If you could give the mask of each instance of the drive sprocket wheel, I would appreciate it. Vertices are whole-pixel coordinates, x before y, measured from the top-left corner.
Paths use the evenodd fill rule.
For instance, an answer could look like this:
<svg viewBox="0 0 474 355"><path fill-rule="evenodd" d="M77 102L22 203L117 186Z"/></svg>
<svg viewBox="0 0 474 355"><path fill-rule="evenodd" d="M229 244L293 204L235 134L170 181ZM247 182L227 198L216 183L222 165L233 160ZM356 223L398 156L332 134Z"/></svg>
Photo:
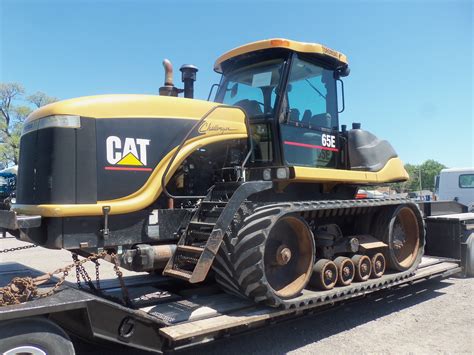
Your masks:
<svg viewBox="0 0 474 355"><path fill-rule="evenodd" d="M421 262L421 257L424 247L424 225L420 210L414 205L404 204L388 210L381 214L376 222L375 230L374 234L388 245L388 250L384 251L387 267L397 271L404 271Z"/></svg>
<svg viewBox="0 0 474 355"><path fill-rule="evenodd" d="M255 213L244 220L242 227L234 233L230 233L225 237L214 263L214 269L216 276L216 280L223 288L232 293L245 296L257 302L264 302L269 305L276 307L280 305L286 300L298 296L307 284L310 278L314 262L315 247L313 235L305 220L295 214L289 214L279 217L281 209L275 208Z"/></svg>

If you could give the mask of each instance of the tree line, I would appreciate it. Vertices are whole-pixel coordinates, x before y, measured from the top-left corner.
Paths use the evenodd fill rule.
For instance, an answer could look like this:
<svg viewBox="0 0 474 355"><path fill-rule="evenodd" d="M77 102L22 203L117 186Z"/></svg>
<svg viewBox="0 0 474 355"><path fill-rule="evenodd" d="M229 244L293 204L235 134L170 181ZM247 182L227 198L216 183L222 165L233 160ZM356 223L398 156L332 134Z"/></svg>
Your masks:
<svg viewBox="0 0 474 355"><path fill-rule="evenodd" d="M435 186L435 177L439 174L442 169L446 168L446 166L434 160L431 159L426 161L419 165L409 164L405 164L405 168L409 174L409 178L406 182L397 183L392 186L399 192L407 192L425 190L429 190L434 192Z"/></svg>
<svg viewBox="0 0 474 355"><path fill-rule="evenodd" d="M28 115L35 109L50 103L57 101L57 98L49 96L42 92L38 92L27 95L25 89L21 84L15 83L0 83L0 168L18 164L19 150L19 143L23 124ZM391 185L394 188L399 192L417 191L421 189L434 191L435 178L445 166L434 160L428 160L419 165L405 164L405 168L410 176L408 181Z"/></svg>

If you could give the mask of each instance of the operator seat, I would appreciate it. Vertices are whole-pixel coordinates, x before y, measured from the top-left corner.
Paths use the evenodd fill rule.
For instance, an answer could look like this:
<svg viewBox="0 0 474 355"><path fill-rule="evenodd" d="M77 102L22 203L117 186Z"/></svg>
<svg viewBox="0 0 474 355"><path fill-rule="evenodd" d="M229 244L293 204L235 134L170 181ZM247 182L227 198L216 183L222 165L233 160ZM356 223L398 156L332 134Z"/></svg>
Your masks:
<svg viewBox="0 0 474 355"><path fill-rule="evenodd" d="M311 110L307 109L306 109L303 114L301 121L301 122L306 124L310 124L311 119L312 115L312 114Z"/></svg>
<svg viewBox="0 0 474 355"><path fill-rule="evenodd" d="M296 123L300 122L300 113L298 109L291 109L290 112L289 117L289 121L292 122L296 122Z"/></svg>
<svg viewBox="0 0 474 355"><path fill-rule="evenodd" d="M331 128L331 115L328 113L323 113L321 114L313 115L310 121L311 126L321 127L326 128Z"/></svg>
<svg viewBox="0 0 474 355"><path fill-rule="evenodd" d="M257 101L253 100L244 99L237 102L232 105L237 106L238 106L242 108L247 114L248 118L249 117L255 116L263 114L263 112L260 105Z"/></svg>

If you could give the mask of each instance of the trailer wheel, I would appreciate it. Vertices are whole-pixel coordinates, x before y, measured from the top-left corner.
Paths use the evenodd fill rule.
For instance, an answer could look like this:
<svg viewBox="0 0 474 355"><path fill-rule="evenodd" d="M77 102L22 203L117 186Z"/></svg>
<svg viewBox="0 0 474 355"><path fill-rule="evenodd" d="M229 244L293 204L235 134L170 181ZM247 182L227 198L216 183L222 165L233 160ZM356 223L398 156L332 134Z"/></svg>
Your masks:
<svg viewBox="0 0 474 355"><path fill-rule="evenodd" d="M2 322L0 325L0 353L6 355L22 354L41 355L74 355L75 351L72 342L66 333L57 325L51 321L43 318L26 318Z"/></svg>
<svg viewBox="0 0 474 355"><path fill-rule="evenodd" d="M469 277L474 277L474 233L471 233L468 238L466 242L467 246L466 251L466 261L465 266L466 264L466 276Z"/></svg>

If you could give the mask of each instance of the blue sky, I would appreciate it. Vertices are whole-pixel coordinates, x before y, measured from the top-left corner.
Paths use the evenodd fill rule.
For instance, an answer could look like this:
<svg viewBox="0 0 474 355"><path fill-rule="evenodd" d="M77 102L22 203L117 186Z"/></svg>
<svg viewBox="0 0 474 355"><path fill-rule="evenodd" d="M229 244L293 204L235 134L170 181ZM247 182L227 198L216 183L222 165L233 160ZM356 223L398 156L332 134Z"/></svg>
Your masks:
<svg viewBox="0 0 474 355"><path fill-rule="evenodd" d="M42 91L61 99L94 94L117 93L156 93L163 82L162 58L168 57L178 67L185 62L199 66L196 97L205 99L212 83L218 82L219 76L212 71L214 60L223 52L247 42L274 37L282 37L309 42L318 42L345 53L349 59L352 74L345 79L346 110L341 116L340 123L362 122L362 127L391 142L405 163L420 163L427 159L435 159L450 167L461 166L474 166L473 117L473 8L472 1L286 1L46 1L0 0L0 82L21 82L29 92ZM179 75L175 74L175 82L179 83Z"/></svg>

